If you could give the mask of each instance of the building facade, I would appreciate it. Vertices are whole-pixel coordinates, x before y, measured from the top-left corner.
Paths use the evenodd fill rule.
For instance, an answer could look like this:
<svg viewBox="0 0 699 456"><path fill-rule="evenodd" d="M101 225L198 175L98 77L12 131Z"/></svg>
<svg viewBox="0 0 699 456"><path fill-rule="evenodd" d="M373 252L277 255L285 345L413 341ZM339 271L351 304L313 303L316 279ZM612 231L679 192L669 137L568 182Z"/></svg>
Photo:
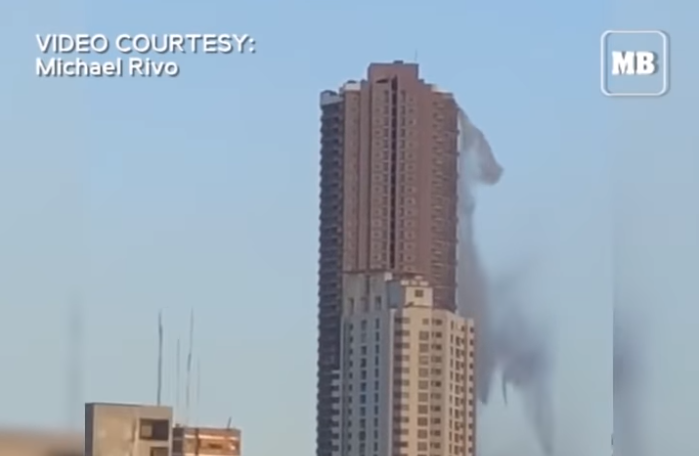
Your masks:
<svg viewBox="0 0 699 456"><path fill-rule="evenodd" d="M333 431L338 419L337 393L339 386L343 273L382 271L422 275L434 289L434 306L443 309L455 309L457 221L458 106L453 96L421 80L417 64L394 63L369 65L367 80L345 83L339 91L326 91L321 94L321 132L319 316L317 415L317 456L330 456L338 452Z"/></svg>
<svg viewBox="0 0 699 456"><path fill-rule="evenodd" d="M233 428L189 427L176 426L173 431L173 439L172 456L241 456L241 434L240 430Z"/></svg>
<svg viewBox="0 0 699 456"><path fill-rule="evenodd" d="M170 407L123 404L89 403L85 405L85 456L106 456L115 455L148 456L170 456L172 440L173 413Z"/></svg>
<svg viewBox="0 0 699 456"><path fill-rule="evenodd" d="M337 437L333 443L341 456L475 456L474 342L475 338L473 323L449 310L435 307L433 290L426 281L418 277L402 277L389 273L345 274L342 327L341 372L339 398L339 420L332 432Z"/></svg>

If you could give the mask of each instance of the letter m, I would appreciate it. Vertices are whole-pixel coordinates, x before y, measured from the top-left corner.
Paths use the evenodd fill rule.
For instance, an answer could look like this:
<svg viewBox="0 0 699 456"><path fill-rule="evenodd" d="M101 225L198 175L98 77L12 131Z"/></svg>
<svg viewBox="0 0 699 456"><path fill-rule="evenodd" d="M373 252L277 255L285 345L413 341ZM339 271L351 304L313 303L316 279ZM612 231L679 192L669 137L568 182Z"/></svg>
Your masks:
<svg viewBox="0 0 699 456"><path fill-rule="evenodd" d="M635 75L636 52L612 51L612 74L616 76L617 75Z"/></svg>

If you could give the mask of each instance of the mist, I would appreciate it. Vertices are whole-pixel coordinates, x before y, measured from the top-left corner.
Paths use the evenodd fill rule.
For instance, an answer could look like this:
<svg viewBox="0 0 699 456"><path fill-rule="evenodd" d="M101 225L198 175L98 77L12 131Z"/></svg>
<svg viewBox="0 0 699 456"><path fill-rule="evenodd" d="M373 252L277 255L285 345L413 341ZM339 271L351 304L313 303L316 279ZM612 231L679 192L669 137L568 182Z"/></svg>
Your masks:
<svg viewBox="0 0 699 456"><path fill-rule="evenodd" d="M495 185L503 175L503 169L494 156L490 145L484 134L473 125L464 111L460 111L460 175L459 198L460 211L459 224L459 284L457 298L460 313L476 321L476 377L476 393L481 404L485 405L489 403L495 377L500 376L503 399L506 403L508 390L510 386L523 396L529 421L544 455L549 456L553 454L553 415L551 389L551 342L546 331L536 326L520 299L517 290L520 281L526 277L526 271L517 269L494 281L490 279L483 268L473 234L473 221L476 205L476 190L479 185Z"/></svg>
<svg viewBox="0 0 699 456"><path fill-rule="evenodd" d="M460 201L457 299L460 313L476 320L479 456L586 456L610 449L611 429L611 325L599 327L605 320L604 309L612 309L608 272L609 234L604 203L600 204L606 190L586 192L589 188L575 187L572 178L569 186L550 189L554 180L541 173L527 182L526 170L508 167L507 161L496 158L484 134L462 113L460 155ZM537 150L517 150L518 154L541 153ZM559 179L573 169L561 167ZM550 186L536 196L532 182L541 189ZM598 164L590 159L589 168L599 171ZM608 359L610 368L605 380L605 367Z"/></svg>
<svg viewBox="0 0 699 456"><path fill-rule="evenodd" d="M634 314L619 306L614 315L614 356L613 360L614 422L614 442L615 456L645 456L647 443L643 441L645 432L643 427L644 405L644 396L643 392L645 375L644 370L645 349L641 335L642 327L638 310Z"/></svg>

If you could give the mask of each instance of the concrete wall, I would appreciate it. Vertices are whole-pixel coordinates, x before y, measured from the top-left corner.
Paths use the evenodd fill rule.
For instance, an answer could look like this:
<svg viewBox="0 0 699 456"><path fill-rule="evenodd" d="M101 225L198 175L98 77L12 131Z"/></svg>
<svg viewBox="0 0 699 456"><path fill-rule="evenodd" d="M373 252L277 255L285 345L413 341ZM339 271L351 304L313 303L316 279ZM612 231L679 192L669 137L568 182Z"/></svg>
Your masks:
<svg viewBox="0 0 699 456"><path fill-rule="evenodd" d="M122 456L131 454L145 456L169 456L172 439L172 408L164 407L118 404L86 404L86 421L85 456ZM166 436L161 439L154 439L150 437L150 429L146 420L167 420L167 429ZM154 448L161 451L154 452Z"/></svg>

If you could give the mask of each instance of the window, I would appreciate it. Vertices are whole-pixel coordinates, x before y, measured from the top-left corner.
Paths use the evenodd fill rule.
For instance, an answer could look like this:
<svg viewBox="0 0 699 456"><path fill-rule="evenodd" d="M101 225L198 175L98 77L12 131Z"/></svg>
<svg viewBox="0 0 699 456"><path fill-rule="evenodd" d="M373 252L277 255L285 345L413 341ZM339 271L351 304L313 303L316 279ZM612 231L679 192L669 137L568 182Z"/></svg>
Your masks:
<svg viewBox="0 0 699 456"><path fill-rule="evenodd" d="M139 422L139 434L140 440L157 441L168 441L170 436L170 424L169 420L149 419L141 419Z"/></svg>
<svg viewBox="0 0 699 456"><path fill-rule="evenodd" d="M424 291L420 289L416 289L418 290L415 290L414 295L416 298L420 298L424 296Z"/></svg>
<svg viewBox="0 0 699 456"><path fill-rule="evenodd" d="M154 447L150 449L150 456L168 456L169 452L167 447Z"/></svg>

